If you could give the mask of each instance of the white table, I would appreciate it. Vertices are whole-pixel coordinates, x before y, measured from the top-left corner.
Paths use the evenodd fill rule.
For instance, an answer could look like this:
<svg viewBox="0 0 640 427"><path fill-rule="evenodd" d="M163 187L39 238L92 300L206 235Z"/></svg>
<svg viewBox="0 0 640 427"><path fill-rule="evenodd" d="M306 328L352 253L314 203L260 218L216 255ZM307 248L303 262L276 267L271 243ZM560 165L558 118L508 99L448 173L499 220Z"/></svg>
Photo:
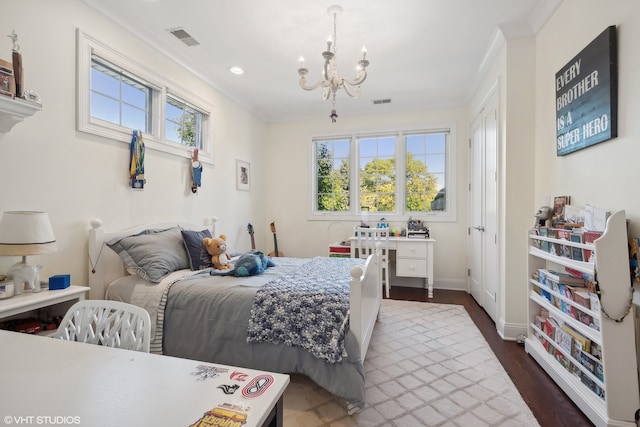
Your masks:
<svg viewBox="0 0 640 427"><path fill-rule="evenodd" d="M417 277L425 279L425 286L428 290L428 298L433 298L433 247L435 240L430 238L389 237L389 252L395 252L396 262L396 276L401 277ZM356 256L356 250L357 236L350 236L351 256Z"/></svg>
<svg viewBox="0 0 640 427"><path fill-rule="evenodd" d="M189 426L201 420L206 421L206 413L226 403L249 409L248 412L237 411L236 417L246 417L246 423L241 427L282 426L282 395L289 382L288 375L267 372L87 344L0 330L0 416L5 425L45 425L122 426ZM222 370L217 377L202 379L200 367ZM239 386L234 393L226 395L219 385ZM258 378L266 379L258 384L270 384L263 388L251 383ZM226 412L218 408L217 413Z"/></svg>

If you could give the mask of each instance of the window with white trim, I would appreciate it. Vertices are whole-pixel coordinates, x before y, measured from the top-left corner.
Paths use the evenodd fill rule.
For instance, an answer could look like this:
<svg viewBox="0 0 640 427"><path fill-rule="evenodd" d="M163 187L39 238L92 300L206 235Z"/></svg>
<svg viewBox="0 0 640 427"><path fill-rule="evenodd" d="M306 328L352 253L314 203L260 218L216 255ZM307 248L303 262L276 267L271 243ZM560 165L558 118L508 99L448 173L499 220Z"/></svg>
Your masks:
<svg viewBox="0 0 640 427"><path fill-rule="evenodd" d="M78 130L89 133L128 143L130 142L133 130L142 130L146 147L185 157L191 157L194 147L199 149L199 160L208 163L213 163L212 145L212 108L206 102L162 76L158 75L105 45L78 29Z"/></svg>
<svg viewBox="0 0 640 427"><path fill-rule="evenodd" d="M151 133L152 118L151 103L153 88L142 80L128 75L122 70L105 60L93 54L91 61L90 108L90 114L92 118L106 121L125 128L141 130L145 133Z"/></svg>
<svg viewBox="0 0 640 427"><path fill-rule="evenodd" d="M312 218L330 218L355 219L368 212L389 219L404 220L411 216L428 216L430 220L455 221L455 170L454 151L451 146L451 128L403 131L390 133L367 134L332 137L321 137L312 139L314 168L313 185L313 203Z"/></svg>
<svg viewBox="0 0 640 427"><path fill-rule="evenodd" d="M167 95L165 109L165 138L170 141L189 147L201 149L203 138L203 124L206 119L207 114L190 105L185 101L181 100L176 97Z"/></svg>

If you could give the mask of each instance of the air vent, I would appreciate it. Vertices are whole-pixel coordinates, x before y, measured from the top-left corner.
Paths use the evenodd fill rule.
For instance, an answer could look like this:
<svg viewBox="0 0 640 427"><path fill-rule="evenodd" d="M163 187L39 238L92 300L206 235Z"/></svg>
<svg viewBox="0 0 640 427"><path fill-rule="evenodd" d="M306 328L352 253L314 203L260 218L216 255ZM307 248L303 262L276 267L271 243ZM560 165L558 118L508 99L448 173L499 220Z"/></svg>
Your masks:
<svg viewBox="0 0 640 427"><path fill-rule="evenodd" d="M176 28L178 29L169 30L171 34L172 34L178 39L188 46L195 46L201 44L182 28Z"/></svg>
<svg viewBox="0 0 640 427"><path fill-rule="evenodd" d="M391 99L380 99L378 100L373 100L373 103L374 105L387 104L391 103Z"/></svg>

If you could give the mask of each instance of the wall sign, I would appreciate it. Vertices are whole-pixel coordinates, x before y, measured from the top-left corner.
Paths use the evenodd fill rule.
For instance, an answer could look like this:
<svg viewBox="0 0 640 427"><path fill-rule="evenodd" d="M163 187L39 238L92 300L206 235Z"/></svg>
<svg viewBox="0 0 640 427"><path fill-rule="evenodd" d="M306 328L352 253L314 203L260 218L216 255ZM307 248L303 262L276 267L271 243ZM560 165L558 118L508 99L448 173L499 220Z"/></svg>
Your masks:
<svg viewBox="0 0 640 427"><path fill-rule="evenodd" d="M617 56L616 27L611 25L560 70L556 73L555 82L556 96L557 156L562 156L604 141L617 137Z"/></svg>

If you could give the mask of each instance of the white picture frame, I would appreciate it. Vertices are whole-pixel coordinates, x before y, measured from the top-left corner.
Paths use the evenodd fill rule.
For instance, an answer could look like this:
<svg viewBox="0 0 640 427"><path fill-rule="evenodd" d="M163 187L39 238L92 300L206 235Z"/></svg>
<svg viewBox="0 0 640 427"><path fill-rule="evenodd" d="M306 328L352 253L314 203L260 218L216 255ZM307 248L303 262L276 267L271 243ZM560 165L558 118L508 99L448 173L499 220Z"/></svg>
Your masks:
<svg viewBox="0 0 640 427"><path fill-rule="evenodd" d="M251 168L250 163L242 160L236 159L236 186L237 190L242 191L250 191L251 179Z"/></svg>

